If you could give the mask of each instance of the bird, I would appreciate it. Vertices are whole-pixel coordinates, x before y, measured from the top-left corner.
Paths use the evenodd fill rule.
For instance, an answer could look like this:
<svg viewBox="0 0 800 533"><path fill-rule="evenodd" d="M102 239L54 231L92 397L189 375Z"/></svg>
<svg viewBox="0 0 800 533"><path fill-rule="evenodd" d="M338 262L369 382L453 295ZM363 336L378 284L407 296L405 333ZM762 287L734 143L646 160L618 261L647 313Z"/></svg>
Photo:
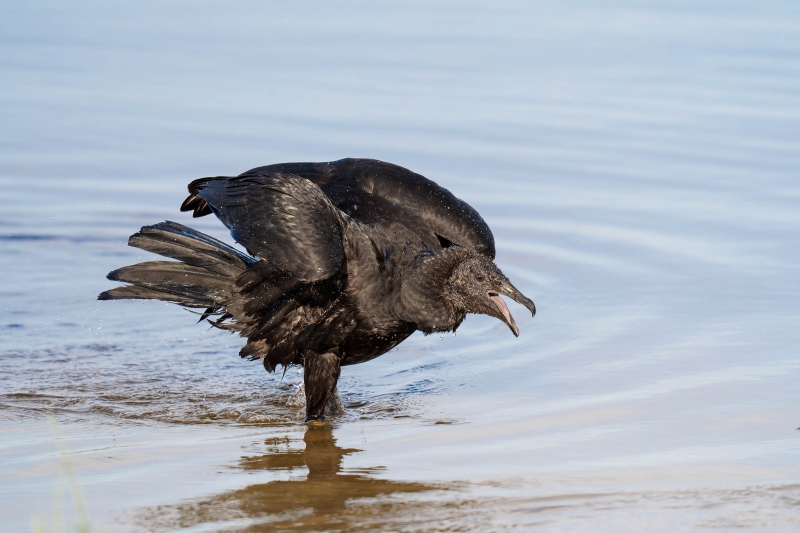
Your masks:
<svg viewBox="0 0 800 533"><path fill-rule="evenodd" d="M234 177L218 176L197 179L188 184L189 194L180 208L195 218L215 214L246 252L184 225L169 221L143 227L129 238L128 245L169 258L122 267L107 274L109 280L127 283L100 293L98 300L142 299L167 301L195 310L214 327L238 333L247 340L239 353L242 358L260 361L268 372L302 366L307 422L325 419L325 407L336 396L341 367L369 361L389 351L414 333L455 332L468 314L485 314L501 320L518 338L520 331L501 294L522 305L535 316L536 306L508 280L495 263L495 240L488 225L475 209L430 179L397 165L373 159L348 158L330 162L312 163L283 163L257 167Z"/></svg>

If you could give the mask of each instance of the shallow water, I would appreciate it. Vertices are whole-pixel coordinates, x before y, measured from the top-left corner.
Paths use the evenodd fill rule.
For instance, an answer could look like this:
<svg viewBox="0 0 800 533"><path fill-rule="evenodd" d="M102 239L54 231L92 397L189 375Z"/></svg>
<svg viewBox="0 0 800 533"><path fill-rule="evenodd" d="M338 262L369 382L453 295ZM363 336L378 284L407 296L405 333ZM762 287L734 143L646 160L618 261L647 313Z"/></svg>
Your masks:
<svg viewBox="0 0 800 533"><path fill-rule="evenodd" d="M798 301L800 294L800 11L794 2L621 2L514 3L308 3L292 7L242 2L223 12L207 4L4 3L0 8L0 299L0 514L4 531L30 531L30 519L57 520L60 497L69 483L56 442L60 434L97 531L685 531L694 529L793 531L800 529L800 341ZM471 315L455 336L414 336L378 360L345 369L340 385L347 412L329 425L306 429L294 398L300 378L296 370L272 375L236 356L242 340L203 325L179 307L150 302L96 302L109 270L149 256L126 246L127 236L145 224L174 219L230 241L219 223L178 213L187 181L205 175L232 174L270 162L337 159L368 156L401 164L434 179L477 208L495 231L500 268L538 305L535 320L512 302L522 334L517 340L499 320ZM67 524L75 525L75 511L67 504Z"/></svg>

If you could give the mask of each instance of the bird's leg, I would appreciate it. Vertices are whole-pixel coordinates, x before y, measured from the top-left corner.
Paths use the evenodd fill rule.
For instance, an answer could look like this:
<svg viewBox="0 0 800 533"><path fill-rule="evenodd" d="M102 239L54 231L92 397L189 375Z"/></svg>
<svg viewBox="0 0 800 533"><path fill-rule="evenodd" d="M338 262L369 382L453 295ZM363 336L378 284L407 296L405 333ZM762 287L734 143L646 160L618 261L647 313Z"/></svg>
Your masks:
<svg viewBox="0 0 800 533"><path fill-rule="evenodd" d="M304 381L306 400L306 422L313 420L324 420L325 407L335 390L340 373L340 358L335 354L331 353L319 354L307 351L304 355Z"/></svg>

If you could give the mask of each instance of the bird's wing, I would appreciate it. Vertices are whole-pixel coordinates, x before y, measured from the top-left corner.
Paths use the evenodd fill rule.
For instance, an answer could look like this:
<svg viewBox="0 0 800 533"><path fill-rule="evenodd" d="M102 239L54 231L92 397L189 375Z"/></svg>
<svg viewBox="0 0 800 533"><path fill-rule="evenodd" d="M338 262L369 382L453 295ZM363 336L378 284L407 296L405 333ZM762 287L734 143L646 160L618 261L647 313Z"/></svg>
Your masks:
<svg viewBox="0 0 800 533"><path fill-rule="evenodd" d="M399 166L377 160L349 158L325 163L288 163L258 167L241 175L257 175L263 172L288 172L310 180L321 188L334 204L351 217L366 224L375 224L378 217L387 225L406 224L410 227L424 225L438 236L443 245L448 242L464 247L472 247L492 259L496 255L493 235L487 224L474 208L456 197L449 191L421 175Z"/></svg>
<svg viewBox="0 0 800 533"><path fill-rule="evenodd" d="M181 207L183 211L194 210L196 217L213 212L229 229L233 237L251 253L263 259L301 281L311 282L329 278L340 269L343 259L342 233L345 217L313 182L285 172L252 172L240 177L215 177L198 179L189 184L190 195Z"/></svg>

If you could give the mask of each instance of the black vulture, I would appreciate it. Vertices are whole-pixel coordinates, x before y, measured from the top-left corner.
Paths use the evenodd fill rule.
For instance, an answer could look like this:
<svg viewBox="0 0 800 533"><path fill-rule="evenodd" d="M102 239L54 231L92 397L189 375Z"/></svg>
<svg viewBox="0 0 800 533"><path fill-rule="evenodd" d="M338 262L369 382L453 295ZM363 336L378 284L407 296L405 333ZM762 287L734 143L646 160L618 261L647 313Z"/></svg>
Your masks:
<svg viewBox="0 0 800 533"><path fill-rule="evenodd" d="M230 231L235 240L247 250L249 256L216 239L172 221L144 227L130 238L128 244L178 261L149 261L109 272L107 279L130 283L99 294L99 299L155 299L200 309L214 326L239 333L248 340L239 355L261 361L268 372L292 365L304 366L306 420L323 419L326 405L335 392L341 366L365 362L386 353L417 330L426 333L455 331L468 313L481 313L501 319L517 337L520 331L500 295L506 295L535 313L534 303L518 291L494 264L495 246L491 230L475 209L432 181L403 167L375 160L350 158L328 163L288 163L258 167L235 177L212 177L195 180L188 185L189 195L180 208L198 217L214 213Z"/></svg>

